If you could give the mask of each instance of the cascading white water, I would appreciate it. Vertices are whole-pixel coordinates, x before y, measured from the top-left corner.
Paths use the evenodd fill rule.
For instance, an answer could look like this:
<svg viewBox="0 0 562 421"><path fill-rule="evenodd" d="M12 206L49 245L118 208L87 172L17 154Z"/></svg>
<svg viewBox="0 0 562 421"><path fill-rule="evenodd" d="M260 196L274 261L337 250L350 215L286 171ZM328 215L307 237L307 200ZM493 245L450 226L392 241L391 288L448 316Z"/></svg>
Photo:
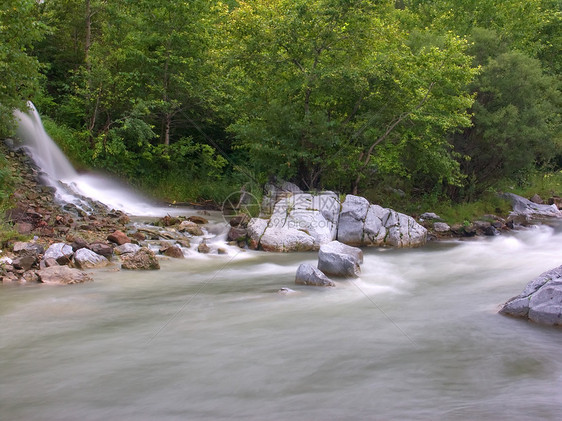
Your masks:
<svg viewBox="0 0 562 421"><path fill-rule="evenodd" d="M59 201L73 204L85 210L89 208L87 201L83 200L83 196L99 202L111 209L121 210L131 215L142 216L163 216L167 214L174 215L193 213L183 208L174 208L153 204L147 199L133 192L130 187L125 186L110 178L99 174L78 174L61 150L45 131L39 114L35 107L32 103L28 103L29 112L16 111L15 115L19 121L17 132L18 137L22 140L29 155L45 174L44 178L46 183L56 188L56 196Z"/></svg>
<svg viewBox="0 0 562 421"><path fill-rule="evenodd" d="M78 174L60 149L45 131L40 117L35 107L32 103L28 103L29 108L29 112L25 113L18 110L14 114L19 121L17 132L20 139L24 141L36 164L53 180L68 181L76 178Z"/></svg>

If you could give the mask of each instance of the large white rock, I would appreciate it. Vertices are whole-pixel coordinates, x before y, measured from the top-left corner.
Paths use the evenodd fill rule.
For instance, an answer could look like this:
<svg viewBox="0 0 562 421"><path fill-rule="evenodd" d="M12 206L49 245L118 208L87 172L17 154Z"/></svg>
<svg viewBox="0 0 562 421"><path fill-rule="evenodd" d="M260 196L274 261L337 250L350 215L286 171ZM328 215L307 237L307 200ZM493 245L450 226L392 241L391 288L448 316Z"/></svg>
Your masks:
<svg viewBox="0 0 562 421"><path fill-rule="evenodd" d="M387 219L382 221L388 232L387 238L385 240L384 245L389 245L395 247L415 247L425 244L427 237L427 230L422 226L416 222L414 218L391 210Z"/></svg>
<svg viewBox="0 0 562 421"><path fill-rule="evenodd" d="M413 247L425 244L427 237L427 230L416 222L414 218L387 208L383 208L378 205L370 205L366 198L348 195L343 203L338 226L337 240L349 245L358 246L378 246Z"/></svg>
<svg viewBox="0 0 562 421"><path fill-rule="evenodd" d="M285 252L308 251L314 250L314 239L306 233L297 229L284 227L285 228L267 228L265 232L262 236L259 243L259 248L265 251L278 252Z"/></svg>
<svg viewBox="0 0 562 421"><path fill-rule="evenodd" d="M335 240L354 246L379 246L412 247L425 244L428 231L409 216L371 204L363 197L348 195L341 205L338 196L332 192L324 192L319 194L297 193L288 193L276 203L269 219L253 218L247 228L250 248L269 251L296 251L317 250L323 245Z"/></svg>
<svg viewBox="0 0 562 421"><path fill-rule="evenodd" d="M363 228L364 232L362 244L370 246L381 246L385 244L385 240L387 236L387 230L382 221L387 221L391 211L378 205L371 205L368 209Z"/></svg>
<svg viewBox="0 0 562 421"><path fill-rule="evenodd" d="M340 206L337 194L330 192L314 195L303 193L294 193L285 195L275 204L270 219L253 218L248 225L247 230L249 241L251 248L283 252L317 250L323 244L331 241L335 238L337 230L337 224Z"/></svg>
<svg viewBox="0 0 562 421"><path fill-rule="evenodd" d="M363 197L351 195L347 195L342 205L338 225L337 240L346 244L353 245L363 245L363 230L370 205L369 201Z"/></svg>

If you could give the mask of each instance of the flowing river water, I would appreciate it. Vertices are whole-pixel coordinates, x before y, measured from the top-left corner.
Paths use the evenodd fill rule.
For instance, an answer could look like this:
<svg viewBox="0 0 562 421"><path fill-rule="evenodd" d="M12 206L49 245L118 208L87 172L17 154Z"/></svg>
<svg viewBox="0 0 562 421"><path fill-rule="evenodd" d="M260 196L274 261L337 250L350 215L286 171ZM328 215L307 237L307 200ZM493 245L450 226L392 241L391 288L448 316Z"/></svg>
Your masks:
<svg viewBox="0 0 562 421"><path fill-rule="evenodd" d="M521 291L532 278L561 264L562 224L558 222L491 238L433 243L415 250L366 249L361 279L338 282L335 288L295 287L293 278L300 262L316 263L317 253L275 254L229 248L228 255L201 255L193 251L185 260L163 259L160 271L120 271L117 265L95 271L93 283L58 287L44 285L6 286L0 287L0 420L69 420L437 420L558 420L562 411L562 331L496 314L501 304ZM115 194L111 180L101 179L101 188L94 188L87 176L78 175L59 152L47 157L56 146L43 130L35 109L28 116L20 112L21 129L31 131L28 137L44 139L29 146L62 199L73 195L73 189L117 207L123 201L129 213L153 215L163 211L119 190ZM278 293L283 286L295 290L289 294Z"/></svg>
<svg viewBox="0 0 562 421"><path fill-rule="evenodd" d="M163 261L161 271L129 272L108 268L95 272L95 282L65 287L32 286L0 288L0 411L2 420L392 420L559 419L562 409L562 331L496 314L500 304L520 292L533 277L560 264L561 226L542 226L494 238L436 243L415 250L366 249L361 279L339 282L336 288L297 287L293 284L296 267L303 262L316 263L316 254L276 254L248 251L233 252L228 256L203 256ZM277 292L283 286L297 292L286 295Z"/></svg>

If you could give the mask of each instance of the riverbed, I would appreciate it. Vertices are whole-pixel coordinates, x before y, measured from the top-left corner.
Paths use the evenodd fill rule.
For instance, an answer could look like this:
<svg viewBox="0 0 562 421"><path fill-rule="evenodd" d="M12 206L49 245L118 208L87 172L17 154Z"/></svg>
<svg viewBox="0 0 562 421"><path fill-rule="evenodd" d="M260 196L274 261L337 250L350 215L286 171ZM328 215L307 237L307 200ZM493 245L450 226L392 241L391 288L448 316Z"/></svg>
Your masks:
<svg viewBox="0 0 562 421"><path fill-rule="evenodd" d="M316 263L316 253L277 254L229 249L229 256L191 255L185 260L163 260L160 271L135 272L119 271L116 266L96 271L94 283L61 287L38 285L0 287L0 419L5 420L389 420L559 419L562 408L562 330L498 315L499 306L541 273L561 264L562 225L544 225L492 238L434 243L414 250L367 249L360 279L339 282L335 288L295 287L293 277L300 262ZM285 286L295 291L287 294L277 292Z"/></svg>

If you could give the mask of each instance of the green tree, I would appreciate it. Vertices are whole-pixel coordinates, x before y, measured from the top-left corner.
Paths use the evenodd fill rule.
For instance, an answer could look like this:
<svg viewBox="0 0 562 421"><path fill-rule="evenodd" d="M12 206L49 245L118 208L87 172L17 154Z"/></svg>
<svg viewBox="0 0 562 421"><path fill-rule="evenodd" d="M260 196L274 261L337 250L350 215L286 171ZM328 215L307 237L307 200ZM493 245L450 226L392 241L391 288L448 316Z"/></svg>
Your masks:
<svg viewBox="0 0 562 421"><path fill-rule="evenodd" d="M26 102L38 92L40 85L39 63L31 53L34 42L38 41L43 36L45 28L38 17L38 6L34 0L0 0L0 137L9 135L13 129L13 109L27 109Z"/></svg>
<svg viewBox="0 0 562 421"><path fill-rule="evenodd" d="M562 100L557 79L544 73L538 60L531 58L520 52L508 51L489 59L474 84L477 98L473 108L473 126L455 137L456 150L470 158L462 162L463 169L471 181L467 191L476 193L481 192L503 178L514 178L528 171L538 163L548 162L559 152L560 138L560 108Z"/></svg>
<svg viewBox="0 0 562 421"><path fill-rule="evenodd" d="M420 0L404 0L404 4L417 14L417 26L427 26L443 30L453 31L459 36L469 36L475 27L483 28L496 32L499 42L506 44L512 49L521 51L532 57L540 59L544 67L552 73L559 73L562 67L562 3L558 0L434 0L430 1Z"/></svg>
<svg viewBox="0 0 562 421"><path fill-rule="evenodd" d="M399 11L394 10L391 2L327 0L305 1L254 1L241 2L229 15L228 28L231 36L230 77L240 81L237 106L241 115L230 128L237 138L240 146L248 150L253 160L261 164L262 171L295 179L304 188L313 188L343 179L346 183L345 189L357 190L360 181L374 171L399 173L407 176L423 167L405 167L403 159L409 144L420 143L420 151L447 165L440 167L449 170L441 175L452 182L459 176L443 133L470 123L466 110L473 100L463 89L473 76L469 57L463 54L464 42L452 36L442 36L439 44L418 46L401 27Z"/></svg>

